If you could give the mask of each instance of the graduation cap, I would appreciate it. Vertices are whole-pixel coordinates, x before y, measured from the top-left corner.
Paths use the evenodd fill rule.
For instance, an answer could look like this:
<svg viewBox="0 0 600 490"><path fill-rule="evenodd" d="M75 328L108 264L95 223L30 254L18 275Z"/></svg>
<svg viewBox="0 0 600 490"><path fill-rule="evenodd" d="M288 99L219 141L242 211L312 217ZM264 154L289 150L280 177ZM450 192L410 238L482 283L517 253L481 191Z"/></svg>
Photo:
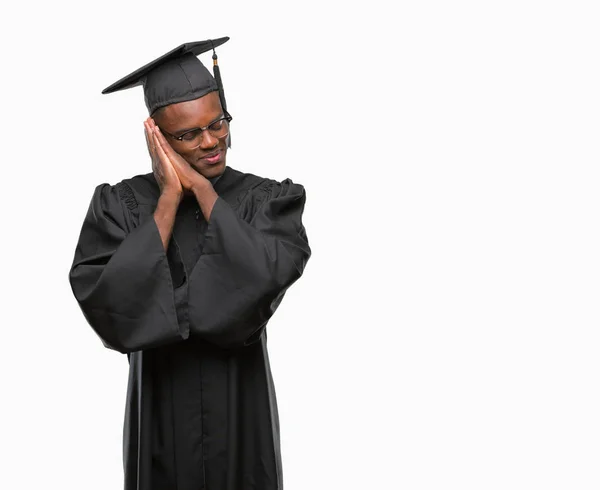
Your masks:
<svg viewBox="0 0 600 490"><path fill-rule="evenodd" d="M183 44L136 70L104 89L101 94L106 94L142 85L144 89L145 102L150 115L160 108L175 103L196 99L214 91L218 91L222 108L226 112L226 104L216 52L214 48L228 41L230 37L223 37L218 39L201 41ZM213 76L196 56L213 49Z"/></svg>

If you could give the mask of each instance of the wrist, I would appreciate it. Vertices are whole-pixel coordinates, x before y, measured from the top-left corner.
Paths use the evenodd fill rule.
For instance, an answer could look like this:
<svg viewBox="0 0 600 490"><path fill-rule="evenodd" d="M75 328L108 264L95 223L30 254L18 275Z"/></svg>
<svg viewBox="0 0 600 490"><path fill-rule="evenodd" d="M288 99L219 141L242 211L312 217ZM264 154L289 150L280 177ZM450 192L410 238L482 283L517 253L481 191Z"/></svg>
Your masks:
<svg viewBox="0 0 600 490"><path fill-rule="evenodd" d="M181 201L183 197L183 192L178 190L171 190L163 189L159 199L169 204L177 205L178 206Z"/></svg>
<svg viewBox="0 0 600 490"><path fill-rule="evenodd" d="M190 188L190 190L197 198L201 195L205 195L208 190L212 188L212 184L205 178L201 179L197 179Z"/></svg>

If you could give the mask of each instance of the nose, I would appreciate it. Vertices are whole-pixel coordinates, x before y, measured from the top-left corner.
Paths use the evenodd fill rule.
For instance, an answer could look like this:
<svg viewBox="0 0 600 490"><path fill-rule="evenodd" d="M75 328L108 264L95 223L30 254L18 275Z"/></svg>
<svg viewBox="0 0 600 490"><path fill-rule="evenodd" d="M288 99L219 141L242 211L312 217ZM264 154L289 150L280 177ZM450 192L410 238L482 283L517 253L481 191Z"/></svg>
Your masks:
<svg viewBox="0 0 600 490"><path fill-rule="evenodd" d="M218 145L218 138L214 137L209 131L206 130L201 132L201 140L200 147L203 149L211 149Z"/></svg>

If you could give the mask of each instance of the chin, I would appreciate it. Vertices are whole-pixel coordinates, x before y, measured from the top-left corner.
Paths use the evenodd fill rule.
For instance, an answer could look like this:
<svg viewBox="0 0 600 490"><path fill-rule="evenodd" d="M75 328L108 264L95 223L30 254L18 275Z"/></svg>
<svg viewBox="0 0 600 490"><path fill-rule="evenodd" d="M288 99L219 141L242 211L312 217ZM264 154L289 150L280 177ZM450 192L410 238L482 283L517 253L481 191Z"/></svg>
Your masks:
<svg viewBox="0 0 600 490"><path fill-rule="evenodd" d="M224 171L226 167L226 161L224 157L220 162L214 165L202 165L194 164L196 165L191 165L196 171L202 175L207 178L212 178L221 175Z"/></svg>

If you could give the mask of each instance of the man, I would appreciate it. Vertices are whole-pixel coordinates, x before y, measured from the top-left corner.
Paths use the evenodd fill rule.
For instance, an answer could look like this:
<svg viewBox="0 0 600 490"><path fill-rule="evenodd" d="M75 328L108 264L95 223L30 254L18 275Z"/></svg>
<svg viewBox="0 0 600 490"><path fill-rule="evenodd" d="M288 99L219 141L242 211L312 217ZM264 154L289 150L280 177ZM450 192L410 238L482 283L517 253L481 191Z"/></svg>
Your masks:
<svg viewBox="0 0 600 490"><path fill-rule="evenodd" d="M182 45L106 88L103 94L142 84L150 117L144 123L153 172L127 179L115 185L101 184L95 190L81 233L68 279L85 317L107 347L129 355L129 376L124 429L125 490L281 490L282 484L278 412L268 357L266 325L289 287L300 277L311 254L302 220L305 198L304 187L287 179L281 182L236 170L225 164L230 141L230 122L214 48L227 41L228 37ZM195 56L213 49L214 78Z"/></svg>

